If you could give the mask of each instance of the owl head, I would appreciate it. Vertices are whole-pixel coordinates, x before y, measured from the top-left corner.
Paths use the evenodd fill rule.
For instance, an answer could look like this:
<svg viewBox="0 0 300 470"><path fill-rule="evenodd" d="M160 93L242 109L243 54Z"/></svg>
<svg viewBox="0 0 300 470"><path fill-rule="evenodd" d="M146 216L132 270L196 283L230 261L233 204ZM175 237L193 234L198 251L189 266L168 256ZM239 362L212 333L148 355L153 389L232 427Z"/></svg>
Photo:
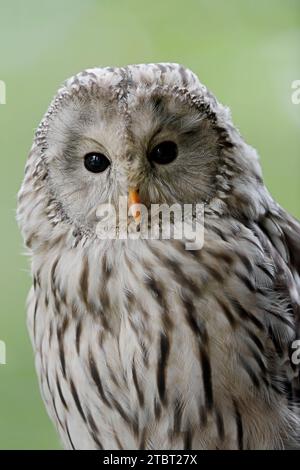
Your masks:
<svg viewBox="0 0 300 470"><path fill-rule="evenodd" d="M18 216L29 246L36 243L42 237L47 239L57 225L71 230L73 236L92 236L97 222L96 211L100 204L118 204L119 197L138 193L139 201L147 207L154 203L178 204L204 203L209 211L221 216L227 213L258 212L266 199L256 152L245 143L231 121L229 110L221 105L191 71L177 64L157 64L135 65L122 68L100 68L88 69L67 80L54 99L37 130L26 168L24 182L19 195L19 207Z"/></svg>

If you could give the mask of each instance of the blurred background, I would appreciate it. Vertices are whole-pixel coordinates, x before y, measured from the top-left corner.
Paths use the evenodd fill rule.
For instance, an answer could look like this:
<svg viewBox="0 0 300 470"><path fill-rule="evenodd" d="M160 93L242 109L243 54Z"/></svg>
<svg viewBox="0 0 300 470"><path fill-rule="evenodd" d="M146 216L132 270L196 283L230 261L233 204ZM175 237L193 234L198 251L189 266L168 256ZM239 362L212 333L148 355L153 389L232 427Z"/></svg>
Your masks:
<svg viewBox="0 0 300 470"><path fill-rule="evenodd" d="M26 156L30 147L34 131L56 90L64 79L87 67L165 61L179 62L191 68L222 102L231 108L234 121L248 142L259 150L266 184L276 200L294 215L300 219L300 105L291 104L292 82L300 77L300 0L183 0L84 0L0 0L0 79L6 83L6 104L0 104L1 212L1 287L0 340L5 341L7 349L7 365L0 365L0 449L60 449L60 443L41 401L33 364L33 357L25 325L25 300L30 284L27 259L22 255L23 247L15 221L16 194L21 183Z"/></svg>

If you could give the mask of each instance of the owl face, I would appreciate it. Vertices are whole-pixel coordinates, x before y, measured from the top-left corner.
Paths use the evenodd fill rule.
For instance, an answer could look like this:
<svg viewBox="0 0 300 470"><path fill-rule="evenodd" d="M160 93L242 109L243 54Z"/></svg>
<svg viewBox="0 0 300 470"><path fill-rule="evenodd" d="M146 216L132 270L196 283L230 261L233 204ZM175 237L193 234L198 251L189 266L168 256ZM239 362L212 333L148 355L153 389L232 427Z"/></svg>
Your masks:
<svg viewBox="0 0 300 470"><path fill-rule="evenodd" d="M55 103L54 112L48 112L43 161L47 168L49 187L53 197L60 203L65 214L74 224L91 228L97 223L96 211L100 204L112 203L117 207L120 196L126 196L131 188L139 192L140 201L148 208L152 203L181 204L199 203L208 201L214 193L221 146L220 135L206 107L197 105L188 91L193 86L198 86L198 99L202 93L194 74L178 67L163 70L159 67L154 73L150 66L144 66L142 73L136 65L125 69L97 69L90 72L91 79L85 74L77 77L71 85L67 83L60 93L59 104ZM182 73L186 81L191 82L182 87Z"/></svg>

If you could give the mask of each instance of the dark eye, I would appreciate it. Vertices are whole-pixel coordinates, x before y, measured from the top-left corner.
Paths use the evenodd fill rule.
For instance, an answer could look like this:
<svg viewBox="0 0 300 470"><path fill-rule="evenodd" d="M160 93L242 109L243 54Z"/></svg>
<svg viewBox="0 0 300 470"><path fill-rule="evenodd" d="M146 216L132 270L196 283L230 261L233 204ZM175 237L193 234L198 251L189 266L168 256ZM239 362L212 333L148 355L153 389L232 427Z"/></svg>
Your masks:
<svg viewBox="0 0 300 470"><path fill-rule="evenodd" d="M151 151L148 157L148 159L152 162L154 162L160 164L166 164L170 163L174 160L175 160L178 154L178 148L175 142L171 141L164 141L154 147Z"/></svg>
<svg viewBox="0 0 300 470"><path fill-rule="evenodd" d="M93 152L85 155L84 160L84 164L86 169L91 172L95 173L99 173L105 171L108 166L110 165L110 161L108 159L105 155L100 153Z"/></svg>

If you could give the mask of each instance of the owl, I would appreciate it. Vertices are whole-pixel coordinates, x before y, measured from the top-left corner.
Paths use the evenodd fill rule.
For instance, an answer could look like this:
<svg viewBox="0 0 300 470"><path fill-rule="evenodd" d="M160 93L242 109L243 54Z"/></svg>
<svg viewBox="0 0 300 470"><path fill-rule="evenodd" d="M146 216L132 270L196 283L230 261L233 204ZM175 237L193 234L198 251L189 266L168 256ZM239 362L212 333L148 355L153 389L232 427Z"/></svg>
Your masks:
<svg viewBox="0 0 300 470"><path fill-rule="evenodd" d="M264 185L256 151L246 143L232 123L229 110L222 106L190 70L172 62L88 69L67 80L59 90L37 130L25 169L24 179L18 198L17 219L30 256L33 284L28 297L28 324L42 397L66 449L283 449L300 447L299 372L294 348L300 333L300 224L274 201ZM105 203L117 208L120 197L128 197L129 215L139 231L140 206L201 204L204 208L204 241L201 249L187 249L184 238L106 238L97 236L97 208Z"/></svg>

